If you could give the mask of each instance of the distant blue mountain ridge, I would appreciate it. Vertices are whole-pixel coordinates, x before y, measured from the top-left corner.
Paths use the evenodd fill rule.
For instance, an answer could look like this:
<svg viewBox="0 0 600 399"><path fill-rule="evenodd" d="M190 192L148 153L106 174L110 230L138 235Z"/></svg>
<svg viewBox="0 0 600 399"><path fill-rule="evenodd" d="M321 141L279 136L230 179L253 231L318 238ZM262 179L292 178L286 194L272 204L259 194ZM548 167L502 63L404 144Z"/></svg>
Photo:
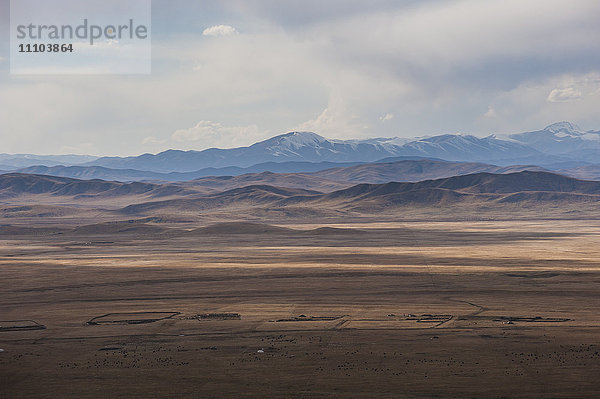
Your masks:
<svg viewBox="0 0 600 399"><path fill-rule="evenodd" d="M204 170L207 174L213 169L215 175L224 173L239 174L240 169L255 172L265 171L280 172L316 171L330 167L349 166L363 163L394 159L439 159L451 161L482 162L503 166L520 164L537 165L550 169L558 169L578 167L600 163L600 131L583 131L574 124L567 122L560 122L548 126L541 130L501 136L476 137L471 135L447 134L410 140L394 138L378 138L362 140L341 140L327 139L313 132L290 132L244 147L225 149L213 148L201 151L168 150L160 153L128 157L46 156L0 154L0 170L9 171L36 166L54 167L60 165L68 166L75 173L85 176L87 170L79 168L92 168L99 173L104 169L127 170L130 175L135 176L135 170L163 174L184 174ZM179 180L185 176L178 176L174 180ZM196 177L206 173L195 173ZM256 165L270 165L261 168Z"/></svg>

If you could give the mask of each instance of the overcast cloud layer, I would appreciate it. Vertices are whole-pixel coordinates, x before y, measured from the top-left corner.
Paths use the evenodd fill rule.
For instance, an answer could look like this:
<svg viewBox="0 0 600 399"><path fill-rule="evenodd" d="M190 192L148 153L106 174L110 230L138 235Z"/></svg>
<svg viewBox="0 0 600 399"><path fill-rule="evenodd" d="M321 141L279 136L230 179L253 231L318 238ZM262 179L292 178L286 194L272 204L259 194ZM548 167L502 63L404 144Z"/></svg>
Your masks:
<svg viewBox="0 0 600 399"><path fill-rule="evenodd" d="M98 155L133 155L172 148L187 149L242 146L291 130L309 130L330 138L405 137L459 132L480 135L534 130L560 120L570 120L585 129L600 130L600 3L596 0L444 0L412 1L312 0L300 2L269 0L209 1L153 0L153 73L149 76L13 76L9 75L8 0L0 0L0 116L1 152L54 153L86 153Z"/></svg>

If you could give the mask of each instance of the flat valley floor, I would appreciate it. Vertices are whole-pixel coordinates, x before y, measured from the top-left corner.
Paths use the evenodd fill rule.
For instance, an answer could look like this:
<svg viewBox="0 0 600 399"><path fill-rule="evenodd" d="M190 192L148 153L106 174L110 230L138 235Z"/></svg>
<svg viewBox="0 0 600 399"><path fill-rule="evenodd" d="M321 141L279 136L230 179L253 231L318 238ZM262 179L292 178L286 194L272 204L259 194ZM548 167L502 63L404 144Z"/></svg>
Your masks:
<svg viewBox="0 0 600 399"><path fill-rule="evenodd" d="M293 225L284 227L311 230L305 234L258 230L236 235L235 224L214 234L184 235L121 234L1 236L0 246L0 398L188 398L599 398L600 390L600 221L566 220L523 220L478 222L364 222L330 225Z"/></svg>

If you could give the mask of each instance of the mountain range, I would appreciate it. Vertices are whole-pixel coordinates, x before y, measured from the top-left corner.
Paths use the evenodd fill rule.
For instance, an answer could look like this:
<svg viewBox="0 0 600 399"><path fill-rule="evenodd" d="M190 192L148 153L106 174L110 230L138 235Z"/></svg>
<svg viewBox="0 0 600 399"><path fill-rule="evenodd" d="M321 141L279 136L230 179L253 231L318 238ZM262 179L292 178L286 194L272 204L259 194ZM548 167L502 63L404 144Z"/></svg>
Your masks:
<svg viewBox="0 0 600 399"><path fill-rule="evenodd" d="M125 181L185 181L208 176L234 176L267 171L277 173L307 173L374 163L389 163L406 160L441 160L472 163L483 163L493 166L530 165L582 178L595 178L600 175L600 131L583 131L574 124L567 122L560 122L548 126L541 130L501 136L491 136L480 138L470 135L448 134L411 140L392 138L378 138L362 140L330 140L311 132L291 132L245 147L196 151L169 150L156 154L147 154L131 157L52 156L16 155L0 154L0 171L52 175L77 178Z"/></svg>
<svg viewBox="0 0 600 399"><path fill-rule="evenodd" d="M585 132L577 126L569 122L559 122L546 127L542 130L509 135L508 138L515 141L534 148L543 153L567 158L578 159L583 159L588 161L597 162L600 148L600 131L589 131Z"/></svg>
<svg viewBox="0 0 600 399"><path fill-rule="evenodd" d="M23 154L10 154L2 153L0 156L0 170L13 170L17 168L23 168L38 165L46 166L65 165L75 165L92 161L99 158L94 156L69 154L65 155L45 155Z"/></svg>
<svg viewBox="0 0 600 399"><path fill-rule="evenodd" d="M245 167L267 162L372 162L391 157L410 157L435 158L453 161L483 162L501 165L522 164L534 164L545 167L554 164L570 162L577 166L597 162L600 154L600 131L583 132L576 126L568 122L558 122L538 131L509 135L503 138L492 136L481 138L470 135L442 135L417 139L405 142L400 139L379 138L363 140L330 140L311 132L290 132L249 146L229 149L210 149L202 151L187 151L169 150L155 155L147 154L136 157L105 157L87 162L85 166L102 166L107 168L144 170L158 172L189 172L210 167Z"/></svg>
<svg viewBox="0 0 600 399"><path fill-rule="evenodd" d="M507 165L511 159L544 159L544 154L526 145L515 141L501 140L494 137L478 138L474 136L446 135L426 138L400 145L394 144L392 139L347 140L329 140L310 132L291 132L245 147L226 149L210 149L202 151L187 151L169 150L155 155L147 154L136 157L105 157L83 164L87 166L101 166L109 168L145 170L155 172L189 172L210 167L248 167L259 163L299 161L306 162L372 162L391 157L415 157L478 162L500 160Z"/></svg>

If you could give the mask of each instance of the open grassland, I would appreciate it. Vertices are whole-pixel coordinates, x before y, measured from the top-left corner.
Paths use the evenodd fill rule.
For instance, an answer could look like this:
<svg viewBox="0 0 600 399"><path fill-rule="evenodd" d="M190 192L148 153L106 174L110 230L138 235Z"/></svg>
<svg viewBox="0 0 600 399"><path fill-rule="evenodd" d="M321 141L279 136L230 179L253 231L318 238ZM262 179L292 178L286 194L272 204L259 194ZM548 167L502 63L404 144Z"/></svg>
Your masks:
<svg viewBox="0 0 600 399"><path fill-rule="evenodd" d="M600 221L563 220L467 221L370 221L364 218L352 223L323 224L320 220L274 227L228 224L194 230L168 225L168 231L83 229L75 233L1 236L0 247L0 393L1 397L215 397L394 398L437 397L482 398L594 398L600 396L600 292Z"/></svg>

